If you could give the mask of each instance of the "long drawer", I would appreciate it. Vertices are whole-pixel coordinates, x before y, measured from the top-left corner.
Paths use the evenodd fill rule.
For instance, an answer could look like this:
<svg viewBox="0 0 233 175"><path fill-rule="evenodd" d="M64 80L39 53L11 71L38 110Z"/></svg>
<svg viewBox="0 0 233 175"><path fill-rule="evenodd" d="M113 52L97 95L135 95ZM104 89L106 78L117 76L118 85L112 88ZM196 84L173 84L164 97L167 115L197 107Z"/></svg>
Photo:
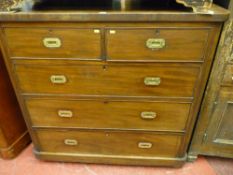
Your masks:
<svg viewBox="0 0 233 175"><path fill-rule="evenodd" d="M48 152L80 154L93 154L116 155L134 156L165 157L175 157L177 154L179 148L180 148L182 136L176 135L157 134L151 133L137 133L129 132L91 131L50 130L40 130L35 132L39 140L40 151L44 152Z"/></svg>
<svg viewBox="0 0 233 175"><path fill-rule="evenodd" d="M9 49L10 56L16 58L26 57L31 58L61 58L68 59L66 58L87 59L100 59L101 53L101 46L100 29L88 29L68 28L64 29L54 28L6 28L5 33L6 39Z"/></svg>
<svg viewBox="0 0 233 175"><path fill-rule="evenodd" d="M126 64L128 65L120 64L86 64L84 63L77 65L67 63L63 65L56 65L55 60L52 66L48 62L48 65L44 64L19 64L15 65L15 69L20 87L22 93L63 94L96 95L125 96L155 96L178 97L193 97L193 94L200 70L199 65L194 64L190 65L186 64Z"/></svg>
<svg viewBox="0 0 233 175"><path fill-rule="evenodd" d="M107 37L107 55L109 60L116 61L122 60L129 61L138 61L142 60L153 61L159 60L182 61L203 61L208 39L209 30L202 28L154 28L146 29L118 28L114 29L109 29L106 33Z"/></svg>
<svg viewBox="0 0 233 175"><path fill-rule="evenodd" d="M26 105L29 112L33 127L65 127L88 128L130 129L149 130L155 130L183 131L185 127L187 119L189 115L190 103L155 102L146 102L114 101L104 101L98 100L94 101L84 100L76 100L68 99L70 100L48 99L26 99Z"/></svg>

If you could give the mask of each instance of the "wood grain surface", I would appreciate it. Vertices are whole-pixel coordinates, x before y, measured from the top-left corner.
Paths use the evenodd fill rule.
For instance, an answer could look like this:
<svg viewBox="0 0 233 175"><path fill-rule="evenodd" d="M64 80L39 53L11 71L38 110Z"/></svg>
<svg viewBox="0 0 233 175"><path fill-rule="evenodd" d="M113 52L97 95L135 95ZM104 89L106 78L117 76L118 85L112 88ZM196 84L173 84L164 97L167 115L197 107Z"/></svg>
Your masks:
<svg viewBox="0 0 233 175"><path fill-rule="evenodd" d="M84 63L79 65L69 65L69 69L67 69L67 65L55 66L46 64L42 65L34 64L23 64L15 65L15 71L16 71L20 87L22 93L56 94L66 94L91 95L125 96L152 96L175 97L193 97L194 90L200 71L199 65L190 65L185 66L178 64L126 64L128 65L120 64L101 64L103 63L90 64ZM53 75L61 75L66 76L67 82L63 84L53 84L49 78ZM147 77L158 77L161 79L161 83L157 86L151 86L145 85L144 80ZM53 64L57 64L55 60Z"/></svg>
<svg viewBox="0 0 233 175"><path fill-rule="evenodd" d="M61 127L70 128L89 128L96 129L94 128L103 129L105 128L130 130L169 131L184 132L184 130L189 113L190 105L189 103L161 102L152 102L124 101L95 100L93 101L87 100L64 99L59 100L55 99L47 99L29 98L26 102L28 111L29 111L33 127L53 127L57 128ZM142 118L142 112L154 112L156 116L154 118L148 119ZM59 116L59 110L68 111L72 112L72 117L65 117Z"/></svg>
<svg viewBox="0 0 233 175"><path fill-rule="evenodd" d="M113 155L117 156L118 155L132 156L137 155L137 156L160 157L175 157L177 153L182 137L178 135L158 135L150 133L135 133L129 132L95 131L67 131L41 130L36 132L37 136L40 141L40 146L41 150L53 153L69 153L73 154L77 153L82 154L94 154ZM151 148L139 148L138 145L140 142L149 143L153 144ZM65 139L77 140L77 145L67 145L64 143ZM54 136L52 144L51 141L51 135Z"/></svg>
<svg viewBox="0 0 233 175"><path fill-rule="evenodd" d="M171 27L163 28L157 28L155 24L155 28L145 29L129 29L114 28L107 30L106 35L106 43L107 55L109 59L114 61L125 60L137 61L142 60L153 61L157 60L182 61L203 61L208 38L208 34L209 32L208 28L175 28ZM158 49L151 49L146 46L148 39L161 39L165 40L165 47ZM115 33L111 35L111 31L115 31Z"/></svg>
<svg viewBox="0 0 233 175"><path fill-rule="evenodd" d="M3 158L7 159L12 158L18 155L30 142L30 137L29 137L25 123L23 119L21 111L13 89L2 57L1 48L1 44L0 47L0 98L1 96L0 103L0 156Z"/></svg>
<svg viewBox="0 0 233 175"><path fill-rule="evenodd" d="M99 29L65 29L48 28L44 29L38 28L9 28L4 30L7 40L8 45L10 52L11 57L16 58L28 57L41 58L62 58L93 59L100 59L101 54L100 33L95 33L95 30ZM47 38L59 39L61 43L61 46L57 48L48 48L43 44L43 40Z"/></svg>

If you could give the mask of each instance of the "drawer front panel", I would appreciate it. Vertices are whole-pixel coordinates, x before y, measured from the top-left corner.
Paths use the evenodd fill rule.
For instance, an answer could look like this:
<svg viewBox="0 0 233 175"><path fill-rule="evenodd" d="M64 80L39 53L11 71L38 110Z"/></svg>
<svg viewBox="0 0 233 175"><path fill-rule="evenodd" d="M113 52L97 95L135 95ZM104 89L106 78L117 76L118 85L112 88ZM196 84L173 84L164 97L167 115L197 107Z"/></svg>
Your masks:
<svg viewBox="0 0 233 175"><path fill-rule="evenodd" d="M182 136L172 135L160 135L145 133L118 132L113 132L107 131L103 132L99 131L66 131L42 130L36 132L39 139L40 145L40 150L47 152L52 152L80 154L100 154L111 155L146 156L156 156L171 157L175 157L177 153L180 146ZM54 138L51 141L51 136Z"/></svg>
<svg viewBox="0 0 233 175"><path fill-rule="evenodd" d="M233 86L233 65L228 65L226 68L225 74L224 77L222 84L228 86Z"/></svg>
<svg viewBox="0 0 233 175"><path fill-rule="evenodd" d="M192 97L195 85L200 71L198 65L183 66L165 64L167 65L121 65L119 64L111 65L91 64L83 65L65 65L52 66L38 65L15 65L15 69L18 76L19 84L23 93L41 93L64 94L98 95L130 96L153 96Z"/></svg>
<svg viewBox="0 0 233 175"><path fill-rule="evenodd" d="M208 29L163 29L155 28L153 29L112 29L107 31L107 53L109 60L143 60L154 61L158 60L185 61L203 61L209 33Z"/></svg>
<svg viewBox="0 0 233 175"><path fill-rule="evenodd" d="M184 103L152 102L143 102L109 101L89 101L83 100L79 101L75 100L64 100L42 99L27 99L26 103L31 119L33 126L47 126L89 128L98 128L131 129L158 130L183 131L189 114L190 104Z"/></svg>
<svg viewBox="0 0 233 175"><path fill-rule="evenodd" d="M12 57L47 58L66 58L89 59L100 59L101 53L101 47L100 30L96 29L50 29L28 28L6 28L5 31L6 39L8 44L10 56Z"/></svg>

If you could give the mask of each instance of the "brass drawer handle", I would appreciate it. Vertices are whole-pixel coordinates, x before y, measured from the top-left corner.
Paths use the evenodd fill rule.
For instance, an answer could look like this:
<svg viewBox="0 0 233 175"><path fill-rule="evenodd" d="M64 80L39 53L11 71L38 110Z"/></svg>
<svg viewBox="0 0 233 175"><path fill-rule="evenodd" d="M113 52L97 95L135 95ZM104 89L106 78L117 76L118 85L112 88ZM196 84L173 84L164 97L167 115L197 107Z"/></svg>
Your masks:
<svg viewBox="0 0 233 175"><path fill-rule="evenodd" d="M69 110L58 110L58 116L64 118L69 118L73 117L73 112Z"/></svg>
<svg viewBox="0 0 233 175"><path fill-rule="evenodd" d="M100 30L98 29L94 29L94 33L97 34L101 33L100 32Z"/></svg>
<svg viewBox="0 0 233 175"><path fill-rule="evenodd" d="M146 111L141 113L141 118L144 119L153 119L157 117L157 113L155 112L150 112Z"/></svg>
<svg viewBox="0 0 233 175"><path fill-rule="evenodd" d="M62 44L60 39L58 38L44 38L43 41L44 46L47 48L60 48Z"/></svg>
<svg viewBox="0 0 233 175"><path fill-rule="evenodd" d="M67 80L66 76L62 75L52 75L50 78L51 82L54 84L64 84L68 81Z"/></svg>
<svg viewBox="0 0 233 175"><path fill-rule="evenodd" d="M161 83L161 78L159 77L148 77L144 78L144 84L148 86L159 86Z"/></svg>
<svg viewBox="0 0 233 175"><path fill-rule="evenodd" d="M116 30L110 30L109 33L112 34L116 34Z"/></svg>
<svg viewBox="0 0 233 175"><path fill-rule="evenodd" d="M64 142L65 145L74 146L78 145L78 141L73 139L65 139Z"/></svg>
<svg viewBox="0 0 233 175"><path fill-rule="evenodd" d="M139 142L138 145L139 148L144 149L148 149L152 148L153 144L152 146L152 143L148 142Z"/></svg>
<svg viewBox="0 0 233 175"><path fill-rule="evenodd" d="M153 50L160 49L161 49L165 47L166 46L166 42L165 39L159 38L149 38L146 42L147 49L148 48Z"/></svg>

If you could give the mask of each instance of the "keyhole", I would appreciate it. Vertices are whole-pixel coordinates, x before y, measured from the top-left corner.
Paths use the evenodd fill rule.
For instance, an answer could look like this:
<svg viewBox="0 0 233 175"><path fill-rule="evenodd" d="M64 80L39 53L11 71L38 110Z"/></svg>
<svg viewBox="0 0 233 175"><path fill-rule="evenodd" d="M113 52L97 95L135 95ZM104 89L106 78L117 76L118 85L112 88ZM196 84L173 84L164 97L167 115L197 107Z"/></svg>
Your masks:
<svg viewBox="0 0 233 175"><path fill-rule="evenodd" d="M48 32L51 33L53 32L53 29L49 29Z"/></svg>
<svg viewBox="0 0 233 175"><path fill-rule="evenodd" d="M107 66L105 65L103 65L103 70L107 71L105 70L107 70Z"/></svg>
<svg viewBox="0 0 233 175"><path fill-rule="evenodd" d="M160 34L160 30L158 29L156 29L155 32L156 35L159 35Z"/></svg>

